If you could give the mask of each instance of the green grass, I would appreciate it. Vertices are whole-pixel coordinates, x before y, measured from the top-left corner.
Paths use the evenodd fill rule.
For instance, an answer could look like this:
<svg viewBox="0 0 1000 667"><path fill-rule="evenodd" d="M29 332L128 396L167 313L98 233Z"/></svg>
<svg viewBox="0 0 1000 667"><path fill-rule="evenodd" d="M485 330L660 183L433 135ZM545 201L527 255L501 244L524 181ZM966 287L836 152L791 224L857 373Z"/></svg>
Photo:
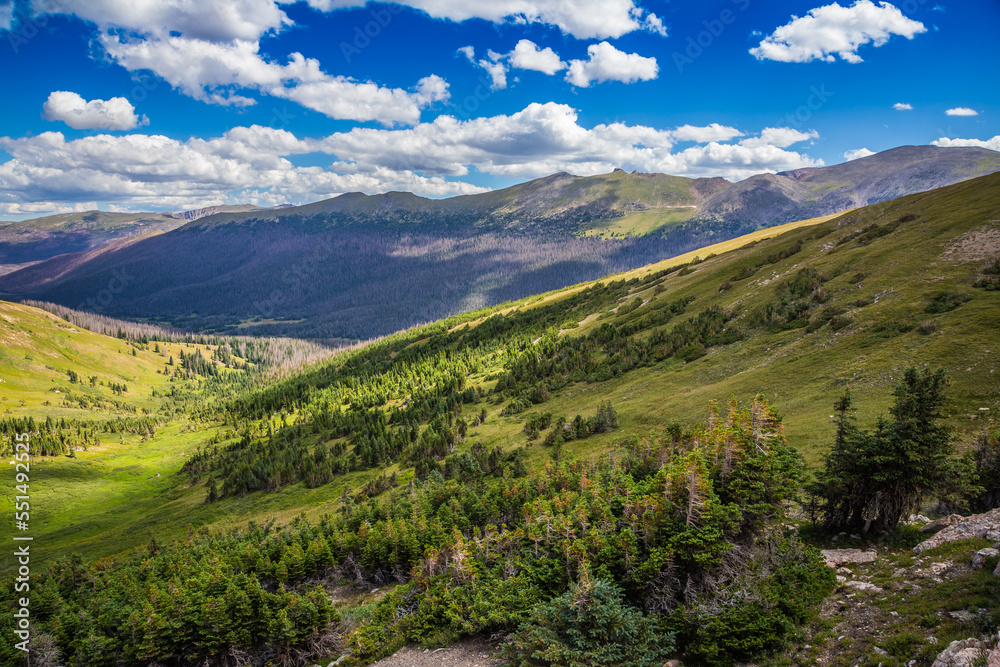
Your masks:
<svg viewBox="0 0 1000 667"><path fill-rule="evenodd" d="M686 221L697 213L697 207L691 205L682 207L666 208L654 211L645 211L628 214L622 217L602 221L581 231L583 236L597 236L603 238L637 236L642 236L675 224Z"/></svg>

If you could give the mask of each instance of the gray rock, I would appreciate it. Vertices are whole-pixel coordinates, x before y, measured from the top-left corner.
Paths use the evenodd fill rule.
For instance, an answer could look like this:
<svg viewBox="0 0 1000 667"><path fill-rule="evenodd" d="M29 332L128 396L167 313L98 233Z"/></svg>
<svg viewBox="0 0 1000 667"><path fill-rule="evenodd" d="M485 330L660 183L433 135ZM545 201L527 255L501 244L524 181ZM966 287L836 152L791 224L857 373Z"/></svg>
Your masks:
<svg viewBox="0 0 1000 667"><path fill-rule="evenodd" d="M872 583L855 580L851 580L844 583L845 586L862 591L876 593L880 593L884 590Z"/></svg>
<svg viewBox="0 0 1000 667"><path fill-rule="evenodd" d="M942 529L933 536L915 547L913 551L918 554L947 542L973 538L983 538L989 531L1000 530L1000 507L989 512L964 518L959 517L958 521Z"/></svg>
<svg viewBox="0 0 1000 667"><path fill-rule="evenodd" d="M921 528L919 532L933 534L957 523L963 519L962 515L954 514L950 514L950 515L937 519L928 523Z"/></svg>
<svg viewBox="0 0 1000 667"><path fill-rule="evenodd" d="M985 548L979 550L972 556L971 566L975 569L982 569L985 565L986 559L1000 556L1000 551L994 548Z"/></svg>
<svg viewBox="0 0 1000 667"><path fill-rule="evenodd" d="M877 556L877 551L863 551L859 549L836 549L832 550L824 550L821 552L829 567L835 567L848 563L852 564L874 562Z"/></svg>
<svg viewBox="0 0 1000 667"><path fill-rule="evenodd" d="M971 667L975 664L977 660L981 660L984 654L984 648L982 642L975 639L954 640L943 652L939 654L932 667Z"/></svg>

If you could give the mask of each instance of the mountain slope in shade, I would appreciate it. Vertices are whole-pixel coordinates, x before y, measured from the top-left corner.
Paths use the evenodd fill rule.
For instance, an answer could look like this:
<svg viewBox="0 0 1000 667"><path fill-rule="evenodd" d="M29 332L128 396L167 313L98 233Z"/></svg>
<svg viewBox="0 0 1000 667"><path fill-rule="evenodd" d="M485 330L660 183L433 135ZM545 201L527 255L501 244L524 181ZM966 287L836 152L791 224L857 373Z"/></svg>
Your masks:
<svg viewBox="0 0 1000 667"><path fill-rule="evenodd" d="M85 251L117 239L137 236L151 232L169 231L183 225L184 221L166 214L150 213L114 213L99 211L63 214L19 222L0 224L0 275L10 272L13 265L24 265L42 261L54 256Z"/></svg>
<svg viewBox="0 0 1000 667"><path fill-rule="evenodd" d="M438 200L397 192L371 196L353 193L304 206L265 211L224 212L193 220L179 229L91 255L59 258L0 277L0 290L14 297L28 297L126 318L154 318L177 327L215 331L332 338L368 338L458 312L519 298L636 267L783 222L840 212L856 205L1000 170L1000 153L976 148L939 148L905 147L832 167L756 176L733 185L721 179L690 179L665 175L616 172L589 178L561 173L495 192ZM584 237L597 228L605 233Z"/></svg>

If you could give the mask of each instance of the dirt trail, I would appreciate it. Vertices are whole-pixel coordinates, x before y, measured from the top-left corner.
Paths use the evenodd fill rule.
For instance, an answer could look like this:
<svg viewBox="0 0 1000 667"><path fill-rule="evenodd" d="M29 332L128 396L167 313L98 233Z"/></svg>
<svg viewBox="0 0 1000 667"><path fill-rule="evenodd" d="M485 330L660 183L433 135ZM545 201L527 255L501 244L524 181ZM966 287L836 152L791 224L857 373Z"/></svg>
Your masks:
<svg viewBox="0 0 1000 667"><path fill-rule="evenodd" d="M503 664L501 660L491 657L498 650L497 645L482 638L470 639L442 649L429 650L411 646L405 647L392 656L375 663L371 667L497 667Z"/></svg>

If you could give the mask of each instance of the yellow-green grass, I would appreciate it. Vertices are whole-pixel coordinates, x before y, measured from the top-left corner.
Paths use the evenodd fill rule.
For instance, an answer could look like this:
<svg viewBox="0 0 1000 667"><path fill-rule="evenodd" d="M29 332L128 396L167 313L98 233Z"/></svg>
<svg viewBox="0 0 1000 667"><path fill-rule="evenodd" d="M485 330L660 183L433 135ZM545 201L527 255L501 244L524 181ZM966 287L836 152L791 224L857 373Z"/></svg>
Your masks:
<svg viewBox="0 0 1000 667"><path fill-rule="evenodd" d="M154 412L163 402L163 398L153 396L153 390L162 395L175 387L189 387L192 383L173 379L164 371L176 368L182 352L191 354L198 350L208 359L211 355L211 346L183 343L153 343L143 346L83 330L47 312L20 304L0 301L0 416L71 417L89 419L124 412L109 406L113 401L124 402L140 411ZM106 404L103 409L64 406L67 397L82 396ZM126 384L129 391L116 396L108 384ZM69 370L79 375L80 383L70 383ZM89 385L92 376L97 376L96 386ZM167 366L171 356L175 366Z"/></svg>
<svg viewBox="0 0 1000 667"><path fill-rule="evenodd" d="M584 236L595 236L603 238L615 237L642 236L667 226L686 221L692 217L697 211L697 207L693 205L669 207L663 209L631 213L621 217L601 221L593 226L582 230L580 234Z"/></svg>

